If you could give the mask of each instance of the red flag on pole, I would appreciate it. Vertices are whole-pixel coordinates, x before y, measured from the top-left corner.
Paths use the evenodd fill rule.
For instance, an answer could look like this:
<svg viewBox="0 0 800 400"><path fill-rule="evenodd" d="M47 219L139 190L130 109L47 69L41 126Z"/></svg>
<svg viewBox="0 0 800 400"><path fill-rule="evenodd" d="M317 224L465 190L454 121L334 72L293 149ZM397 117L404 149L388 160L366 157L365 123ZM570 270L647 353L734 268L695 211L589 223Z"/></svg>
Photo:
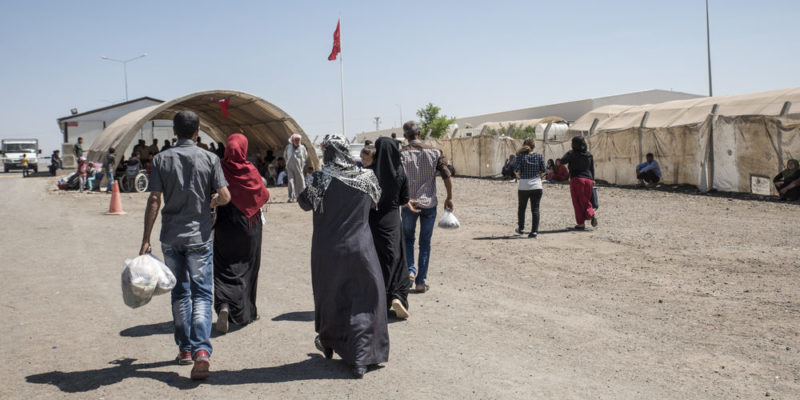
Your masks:
<svg viewBox="0 0 800 400"><path fill-rule="evenodd" d="M221 99L218 101L223 118L228 116L229 114L228 106L229 104L229 98L223 98L225 99Z"/></svg>
<svg viewBox="0 0 800 400"><path fill-rule="evenodd" d="M340 34L340 21L337 21L337 26L333 36L334 36L334 41L332 50L327 60L336 60L337 56L341 51Z"/></svg>

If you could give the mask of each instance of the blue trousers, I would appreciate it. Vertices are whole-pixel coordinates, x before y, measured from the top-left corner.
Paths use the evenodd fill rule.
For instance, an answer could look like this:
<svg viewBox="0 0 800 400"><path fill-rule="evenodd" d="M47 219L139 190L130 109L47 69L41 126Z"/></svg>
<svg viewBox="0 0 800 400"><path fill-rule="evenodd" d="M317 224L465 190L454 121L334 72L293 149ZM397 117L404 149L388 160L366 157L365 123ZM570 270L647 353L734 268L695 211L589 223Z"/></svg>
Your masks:
<svg viewBox="0 0 800 400"><path fill-rule="evenodd" d="M162 243L162 250L166 264L176 277L176 285L171 294L173 319L175 327L174 333L175 341L181 351L188 351L193 354L200 350L205 350L211 355L212 349L210 338L212 326L213 300L213 245L211 241L197 245L172 246Z"/></svg>
<svg viewBox="0 0 800 400"><path fill-rule="evenodd" d="M418 214L411 211L406 207L403 207L401 213L405 245L406 256L409 272L415 274L415 284L420 285L425 284L429 265L431 247L430 246L433 230L436 220L437 211L436 207L421 210ZM414 266L414 249L417 220L420 220L419 247L419 255L417 267Z"/></svg>

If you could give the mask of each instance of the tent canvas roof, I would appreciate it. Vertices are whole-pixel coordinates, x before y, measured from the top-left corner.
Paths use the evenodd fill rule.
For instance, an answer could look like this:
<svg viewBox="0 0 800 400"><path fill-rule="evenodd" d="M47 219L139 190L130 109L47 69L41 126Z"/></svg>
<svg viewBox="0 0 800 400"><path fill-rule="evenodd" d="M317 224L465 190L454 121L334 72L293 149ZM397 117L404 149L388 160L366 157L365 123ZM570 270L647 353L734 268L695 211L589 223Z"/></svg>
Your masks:
<svg viewBox="0 0 800 400"><path fill-rule="evenodd" d="M613 105L600 107L591 111L580 118L569 128L574 131L589 131L595 118L599 120L596 130L622 130L640 126L645 113L649 113L645 128L661 128L699 124L706 120L714 105L718 105L717 115L733 116L756 115L779 115L786 102L790 102L795 113L800 112L800 87L793 88L745 94L709 97L696 99L672 101L662 103L637 106L623 106Z"/></svg>
<svg viewBox="0 0 800 400"><path fill-rule="evenodd" d="M533 119L490 122L486 122L478 125L475 129L482 131L485 129L506 129L512 125L519 127L535 126L541 123L556 122L566 122L566 120L560 117L551 117L539 118Z"/></svg>
<svg viewBox="0 0 800 400"><path fill-rule="evenodd" d="M178 111L185 110L192 110L200 116L200 129L216 141L225 142L232 133L242 133L248 138L250 154L258 154L268 149L281 151L288 143L288 138L295 133L300 134L307 148L312 149L313 145L297 123L281 109L265 100L247 93L227 90L214 90L195 93L155 105L133 111L118 119L108 126L92 144L88 156L89 160L102 161L109 147L126 148L144 124L151 120L171 120ZM228 109L230 115L222 117L218 101L225 98L229 99ZM313 165L320 165L315 153L309 150L309 157Z"/></svg>

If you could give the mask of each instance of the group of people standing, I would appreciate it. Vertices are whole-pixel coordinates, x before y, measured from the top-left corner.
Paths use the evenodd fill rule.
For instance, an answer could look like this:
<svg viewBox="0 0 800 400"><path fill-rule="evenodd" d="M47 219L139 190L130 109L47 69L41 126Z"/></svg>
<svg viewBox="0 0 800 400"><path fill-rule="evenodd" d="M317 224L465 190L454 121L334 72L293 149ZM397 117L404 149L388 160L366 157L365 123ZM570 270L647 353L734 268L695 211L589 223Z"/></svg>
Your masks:
<svg viewBox="0 0 800 400"><path fill-rule="evenodd" d="M314 210L311 255L312 282L315 308L316 347L329 359L336 353L353 368L354 377L362 378L368 367L388 361L389 340L387 323L390 311L403 320L409 317L408 294L413 280L418 293L427 291L426 277L430 253L430 240L436 213L435 174L439 170L447 189L446 207L453 208L450 176L440 151L423 144L419 139L419 125L410 121L404 128L410 144L402 152L392 138L381 138L376 142L374 161L369 168L360 168L352 159L345 139L335 136L326 137L322 144L323 168L311 175L307 186L302 175L305 153L299 137L293 137L285 155L300 168L289 196L303 188L295 197L302 210ZM191 379L206 379L209 375L212 347L210 341L213 313L217 312L217 330L224 334L231 324L246 325L258 319L256 296L260 263L262 226L265 222L263 208L270 196L259 170L247 159L248 141L241 133L229 136L223 159L195 145L199 129L199 116L191 111L180 111L173 119L176 144L154 156L140 254L151 252L151 232L160 209L162 217L160 240L165 262L175 275L177 283L171 294L175 341L178 347L177 362L192 366ZM416 219L421 219L419 263L413 267Z"/></svg>
<svg viewBox="0 0 800 400"><path fill-rule="evenodd" d="M528 203L531 203L532 223L532 228L527 237L537 239L540 220L540 204L543 193L542 181L547 175L547 168L541 154L534 152L535 142L533 138L528 138L523 143L514 160L513 170L518 180L518 210L517 227L514 234L523 235ZM558 160L558 164L567 166L570 180L570 192L572 200L576 223L572 230L586 230L585 224L588 220L594 228L598 225L592 200L594 185L594 160L583 137L573 137L571 144L571 149L563 157Z"/></svg>
<svg viewBox="0 0 800 400"><path fill-rule="evenodd" d="M313 211L313 230L311 253L312 282L315 308L316 347L329 359L336 353L352 367L354 377L361 379L369 367L388 361L389 350L388 317L389 309L401 320L409 317L408 295L412 280L417 293L425 293L429 288L426 281L430 252L430 242L436 215L436 200L435 177L437 171L442 175L447 191L446 208L453 209L451 176L440 151L419 141L419 125L413 121L404 124L404 132L409 144L400 151L396 140L388 137L379 138L374 144L374 153L361 169L351 156L345 138L330 135L322 141L323 168L313 173L307 187L297 200L302 210ZM414 246L416 222L420 220L419 261L414 268Z"/></svg>

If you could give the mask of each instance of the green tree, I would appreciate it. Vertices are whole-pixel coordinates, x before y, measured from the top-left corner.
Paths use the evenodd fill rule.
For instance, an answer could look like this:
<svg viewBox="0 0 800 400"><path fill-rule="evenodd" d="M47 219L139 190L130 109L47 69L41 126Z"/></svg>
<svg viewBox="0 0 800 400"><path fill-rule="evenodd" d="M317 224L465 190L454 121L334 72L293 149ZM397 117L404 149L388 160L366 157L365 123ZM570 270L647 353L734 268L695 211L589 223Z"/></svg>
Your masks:
<svg viewBox="0 0 800 400"><path fill-rule="evenodd" d="M449 126L455 122L455 118L451 118L443 114L439 115L441 108L430 103L428 103L425 107L418 110L416 114L420 118L421 130L421 138L424 139L430 136L437 139L443 137L446 133Z"/></svg>

